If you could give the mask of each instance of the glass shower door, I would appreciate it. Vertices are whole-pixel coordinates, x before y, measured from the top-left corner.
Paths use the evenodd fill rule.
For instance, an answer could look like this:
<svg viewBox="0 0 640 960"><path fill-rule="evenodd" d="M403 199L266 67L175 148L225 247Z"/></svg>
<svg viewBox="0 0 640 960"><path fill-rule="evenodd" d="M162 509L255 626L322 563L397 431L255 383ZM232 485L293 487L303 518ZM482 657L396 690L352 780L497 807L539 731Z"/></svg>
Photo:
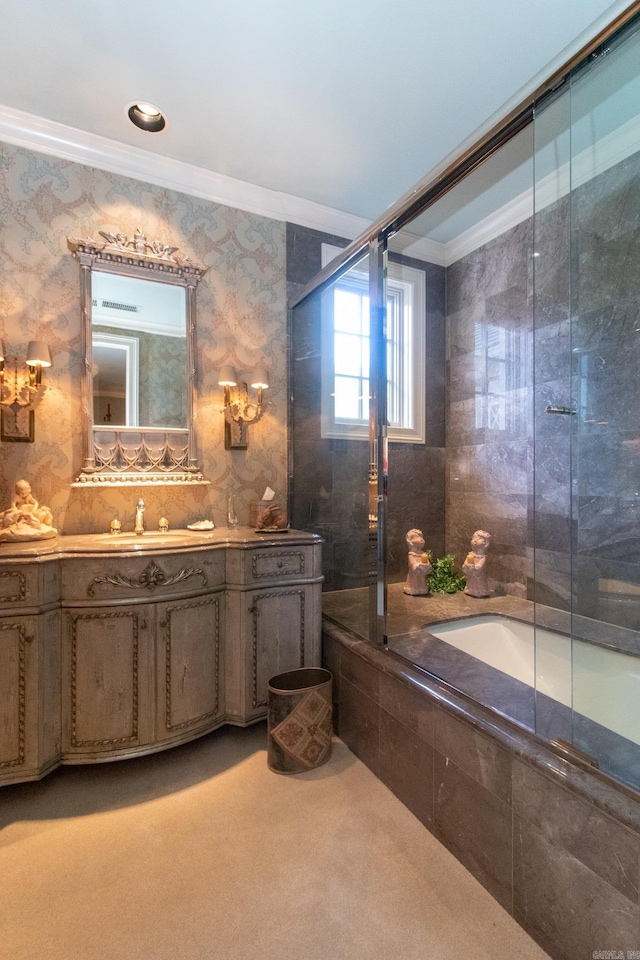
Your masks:
<svg viewBox="0 0 640 960"><path fill-rule="evenodd" d="M567 87L537 106L534 119L534 215L533 272L533 444L534 448L533 501L531 505L532 583L530 599L534 601L535 641L535 731L542 737L572 746L572 670L571 631L573 546L571 485L573 413L571 311L571 235L570 100Z"/></svg>
<svg viewBox="0 0 640 960"><path fill-rule="evenodd" d="M612 43L579 69L560 90L536 108L534 300L535 458L533 505L534 584L536 611L536 731L621 781L640 787L640 405L638 398L640 363L640 36L637 29Z"/></svg>
<svg viewBox="0 0 640 960"><path fill-rule="evenodd" d="M572 418L572 527L573 531L572 606L573 743L614 777L640 787L640 180L640 33L637 29L602 52L571 80L569 93L571 120L571 370L576 414Z"/></svg>
<svg viewBox="0 0 640 960"><path fill-rule="evenodd" d="M369 590L372 577L370 499L369 407L370 329L368 256L293 307L291 318L291 460L293 467L290 483L292 523L295 527L320 534L323 538L324 612L364 637L369 637Z"/></svg>

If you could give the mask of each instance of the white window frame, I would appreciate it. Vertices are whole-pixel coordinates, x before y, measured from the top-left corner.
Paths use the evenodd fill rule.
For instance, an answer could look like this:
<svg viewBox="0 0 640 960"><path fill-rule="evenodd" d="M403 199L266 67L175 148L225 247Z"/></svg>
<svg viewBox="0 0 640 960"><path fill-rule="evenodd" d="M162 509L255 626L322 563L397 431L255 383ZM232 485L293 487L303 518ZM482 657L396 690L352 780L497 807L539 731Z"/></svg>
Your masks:
<svg viewBox="0 0 640 960"><path fill-rule="evenodd" d="M393 313L387 309L385 316L388 340L391 326L400 327L401 353L394 370L388 369L388 376L391 381L394 376L401 384L397 394L388 398L388 408L390 412L396 407L402 410L400 423L389 423L388 432L389 440L425 444L426 405L425 400L426 361L425 350L426 324L426 292L425 271L393 262L387 262L387 302L391 301L396 305ZM340 279L323 294L322 322L321 421L321 437L326 438L349 439L353 438L368 439L369 431L368 420L336 420L334 405L334 350L333 293ZM368 291L368 269L366 261L350 269L341 279L344 286ZM327 265L343 248L322 243L322 266Z"/></svg>

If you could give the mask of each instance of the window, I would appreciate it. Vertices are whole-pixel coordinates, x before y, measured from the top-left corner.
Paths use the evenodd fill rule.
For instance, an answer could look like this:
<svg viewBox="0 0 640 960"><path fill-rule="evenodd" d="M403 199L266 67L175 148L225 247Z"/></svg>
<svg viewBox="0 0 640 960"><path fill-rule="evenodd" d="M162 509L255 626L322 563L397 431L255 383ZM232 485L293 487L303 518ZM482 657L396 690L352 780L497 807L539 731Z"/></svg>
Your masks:
<svg viewBox="0 0 640 960"><path fill-rule="evenodd" d="M369 356L370 350L368 269L365 261L351 269L330 287L323 299L322 393L322 436L328 438L368 438L369 376ZM425 271L395 263L388 263L386 317L389 439L425 443ZM339 252L340 248L322 244L323 267Z"/></svg>
<svg viewBox="0 0 640 960"><path fill-rule="evenodd" d="M517 392L527 388L524 374L531 362L529 355L531 335L524 331L496 324L482 322L475 325L476 429L486 428L492 431L514 431L518 429L518 418L523 415L518 403Z"/></svg>

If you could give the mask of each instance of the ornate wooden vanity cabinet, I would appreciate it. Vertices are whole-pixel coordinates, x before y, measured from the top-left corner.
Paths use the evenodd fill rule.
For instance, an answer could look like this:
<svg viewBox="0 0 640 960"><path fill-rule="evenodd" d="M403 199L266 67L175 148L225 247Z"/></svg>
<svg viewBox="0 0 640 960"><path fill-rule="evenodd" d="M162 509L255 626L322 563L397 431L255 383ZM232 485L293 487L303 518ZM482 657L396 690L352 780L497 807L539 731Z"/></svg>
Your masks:
<svg viewBox="0 0 640 960"><path fill-rule="evenodd" d="M87 535L28 544L4 545L0 554L0 783L37 779L61 763L87 763L148 754L193 739L227 722L243 726L266 715L268 677L284 670L320 664L321 541L317 536L295 531L273 537L241 529L199 535L186 533L119 543L106 537Z"/></svg>

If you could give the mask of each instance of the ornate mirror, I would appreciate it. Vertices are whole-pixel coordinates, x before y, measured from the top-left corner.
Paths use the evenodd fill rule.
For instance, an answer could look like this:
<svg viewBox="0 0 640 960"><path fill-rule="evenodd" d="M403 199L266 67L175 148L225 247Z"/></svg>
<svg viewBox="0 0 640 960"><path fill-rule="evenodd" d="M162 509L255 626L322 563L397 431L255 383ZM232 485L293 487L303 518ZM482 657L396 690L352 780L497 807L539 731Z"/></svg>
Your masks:
<svg viewBox="0 0 640 960"><path fill-rule="evenodd" d="M68 246L80 264L84 369L82 387L85 450L82 471L75 485L164 484L204 483L197 464L195 422L195 332L196 322L195 289L206 269L174 255L177 248L147 239L139 229L132 238L100 231L101 240L68 238Z"/></svg>

